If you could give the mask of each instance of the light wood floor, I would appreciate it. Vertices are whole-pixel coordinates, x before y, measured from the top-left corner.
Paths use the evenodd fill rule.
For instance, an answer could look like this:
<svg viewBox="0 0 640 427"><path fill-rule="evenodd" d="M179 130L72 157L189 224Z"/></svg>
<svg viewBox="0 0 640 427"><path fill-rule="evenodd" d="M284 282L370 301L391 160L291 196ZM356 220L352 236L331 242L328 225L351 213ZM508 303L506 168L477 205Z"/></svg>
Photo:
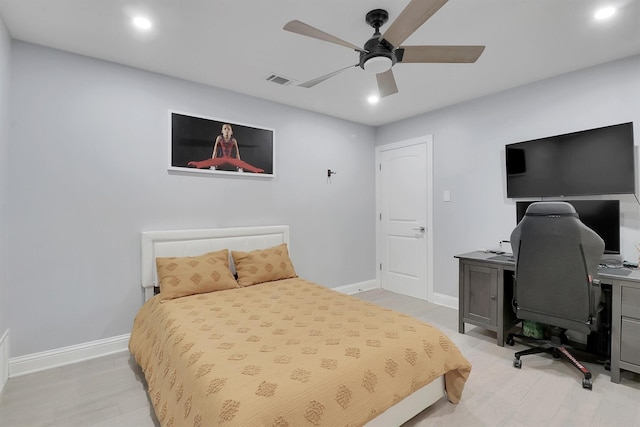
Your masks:
<svg viewBox="0 0 640 427"><path fill-rule="evenodd" d="M524 357L521 371L512 367L513 352L521 347L498 347L495 343L495 334L468 325L467 335L457 333L457 311L381 290L374 290L358 294L360 298L412 315L437 326L451 338L474 366L460 403L455 406L443 399L406 423L403 427L432 426L582 426L640 426L640 375L624 372L621 384L611 383L609 375L601 366L587 364L593 374L593 391L582 390L580 373L563 362L539 355ZM82 427L87 426L148 427L159 426L149 403L142 373L126 352L10 379L0 397L0 427L32 427L47 426Z"/></svg>

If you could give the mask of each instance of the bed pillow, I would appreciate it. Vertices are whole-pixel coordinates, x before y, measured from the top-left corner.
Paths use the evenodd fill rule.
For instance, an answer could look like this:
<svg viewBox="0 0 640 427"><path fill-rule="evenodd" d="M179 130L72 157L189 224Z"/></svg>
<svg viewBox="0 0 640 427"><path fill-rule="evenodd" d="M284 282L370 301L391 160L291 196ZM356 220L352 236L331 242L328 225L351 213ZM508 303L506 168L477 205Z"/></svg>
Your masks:
<svg viewBox="0 0 640 427"><path fill-rule="evenodd" d="M229 289L238 288L238 284L229 269L228 251L225 249L192 257L160 257L156 258L157 273L160 287L161 300L167 300L185 296Z"/></svg>
<svg viewBox="0 0 640 427"><path fill-rule="evenodd" d="M237 281L240 286L244 287L266 282L297 277L295 270L289 257L287 245L283 244L270 248L248 252L232 251L232 256L234 261L237 277Z"/></svg>

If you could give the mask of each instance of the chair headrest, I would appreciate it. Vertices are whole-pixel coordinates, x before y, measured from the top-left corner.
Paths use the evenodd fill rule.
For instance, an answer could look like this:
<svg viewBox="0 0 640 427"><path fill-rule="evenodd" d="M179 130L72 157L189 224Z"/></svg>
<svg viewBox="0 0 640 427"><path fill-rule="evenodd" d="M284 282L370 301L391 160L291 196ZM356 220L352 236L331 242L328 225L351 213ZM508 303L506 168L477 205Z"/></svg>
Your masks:
<svg viewBox="0 0 640 427"><path fill-rule="evenodd" d="M550 215L567 216L579 217L574 207L570 203L564 202L537 202L530 204L526 211L525 216L546 216Z"/></svg>

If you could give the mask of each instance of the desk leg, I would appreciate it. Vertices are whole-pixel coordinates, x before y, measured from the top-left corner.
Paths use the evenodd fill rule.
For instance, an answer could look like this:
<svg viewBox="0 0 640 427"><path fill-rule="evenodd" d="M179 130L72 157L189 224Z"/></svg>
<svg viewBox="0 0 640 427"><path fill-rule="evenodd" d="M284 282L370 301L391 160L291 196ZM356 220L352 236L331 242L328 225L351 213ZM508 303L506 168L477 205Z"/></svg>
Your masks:
<svg viewBox="0 0 640 427"><path fill-rule="evenodd" d="M504 272L501 268L498 275L498 283L496 291L497 305L496 309L497 315L497 345L503 347L504 345L504 293Z"/></svg>
<svg viewBox="0 0 640 427"><path fill-rule="evenodd" d="M611 382L620 383L621 377L620 365L621 349L621 340L622 306L622 293L621 284L615 280L612 284L612 310L610 342L611 353L610 360L610 374Z"/></svg>
<svg viewBox="0 0 640 427"><path fill-rule="evenodd" d="M459 262L459 297L458 295L459 305L458 313L459 321L459 331L460 335L465 333L465 324L463 320L464 312L464 292L463 288L464 274L463 263L461 259Z"/></svg>
<svg viewBox="0 0 640 427"><path fill-rule="evenodd" d="M611 360L610 374L611 382L618 383L620 383L621 379L621 374L619 366L619 364L613 362L615 361Z"/></svg>

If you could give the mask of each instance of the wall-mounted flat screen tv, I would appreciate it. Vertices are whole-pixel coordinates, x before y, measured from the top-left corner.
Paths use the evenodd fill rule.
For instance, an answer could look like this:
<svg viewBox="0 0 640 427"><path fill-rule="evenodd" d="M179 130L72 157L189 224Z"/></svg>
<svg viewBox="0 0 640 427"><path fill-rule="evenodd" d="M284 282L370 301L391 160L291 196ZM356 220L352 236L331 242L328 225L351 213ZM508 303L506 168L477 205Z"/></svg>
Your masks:
<svg viewBox="0 0 640 427"><path fill-rule="evenodd" d="M549 197L618 194L635 194L635 188L633 122L609 126L532 140L506 145L506 172L507 198L531 197Z"/></svg>
<svg viewBox="0 0 640 427"><path fill-rule="evenodd" d="M582 223L594 231L605 241L604 254L620 254L620 205L619 200L563 200L573 205ZM516 224L520 222L524 216L528 207L534 201L518 201L516 204Z"/></svg>

